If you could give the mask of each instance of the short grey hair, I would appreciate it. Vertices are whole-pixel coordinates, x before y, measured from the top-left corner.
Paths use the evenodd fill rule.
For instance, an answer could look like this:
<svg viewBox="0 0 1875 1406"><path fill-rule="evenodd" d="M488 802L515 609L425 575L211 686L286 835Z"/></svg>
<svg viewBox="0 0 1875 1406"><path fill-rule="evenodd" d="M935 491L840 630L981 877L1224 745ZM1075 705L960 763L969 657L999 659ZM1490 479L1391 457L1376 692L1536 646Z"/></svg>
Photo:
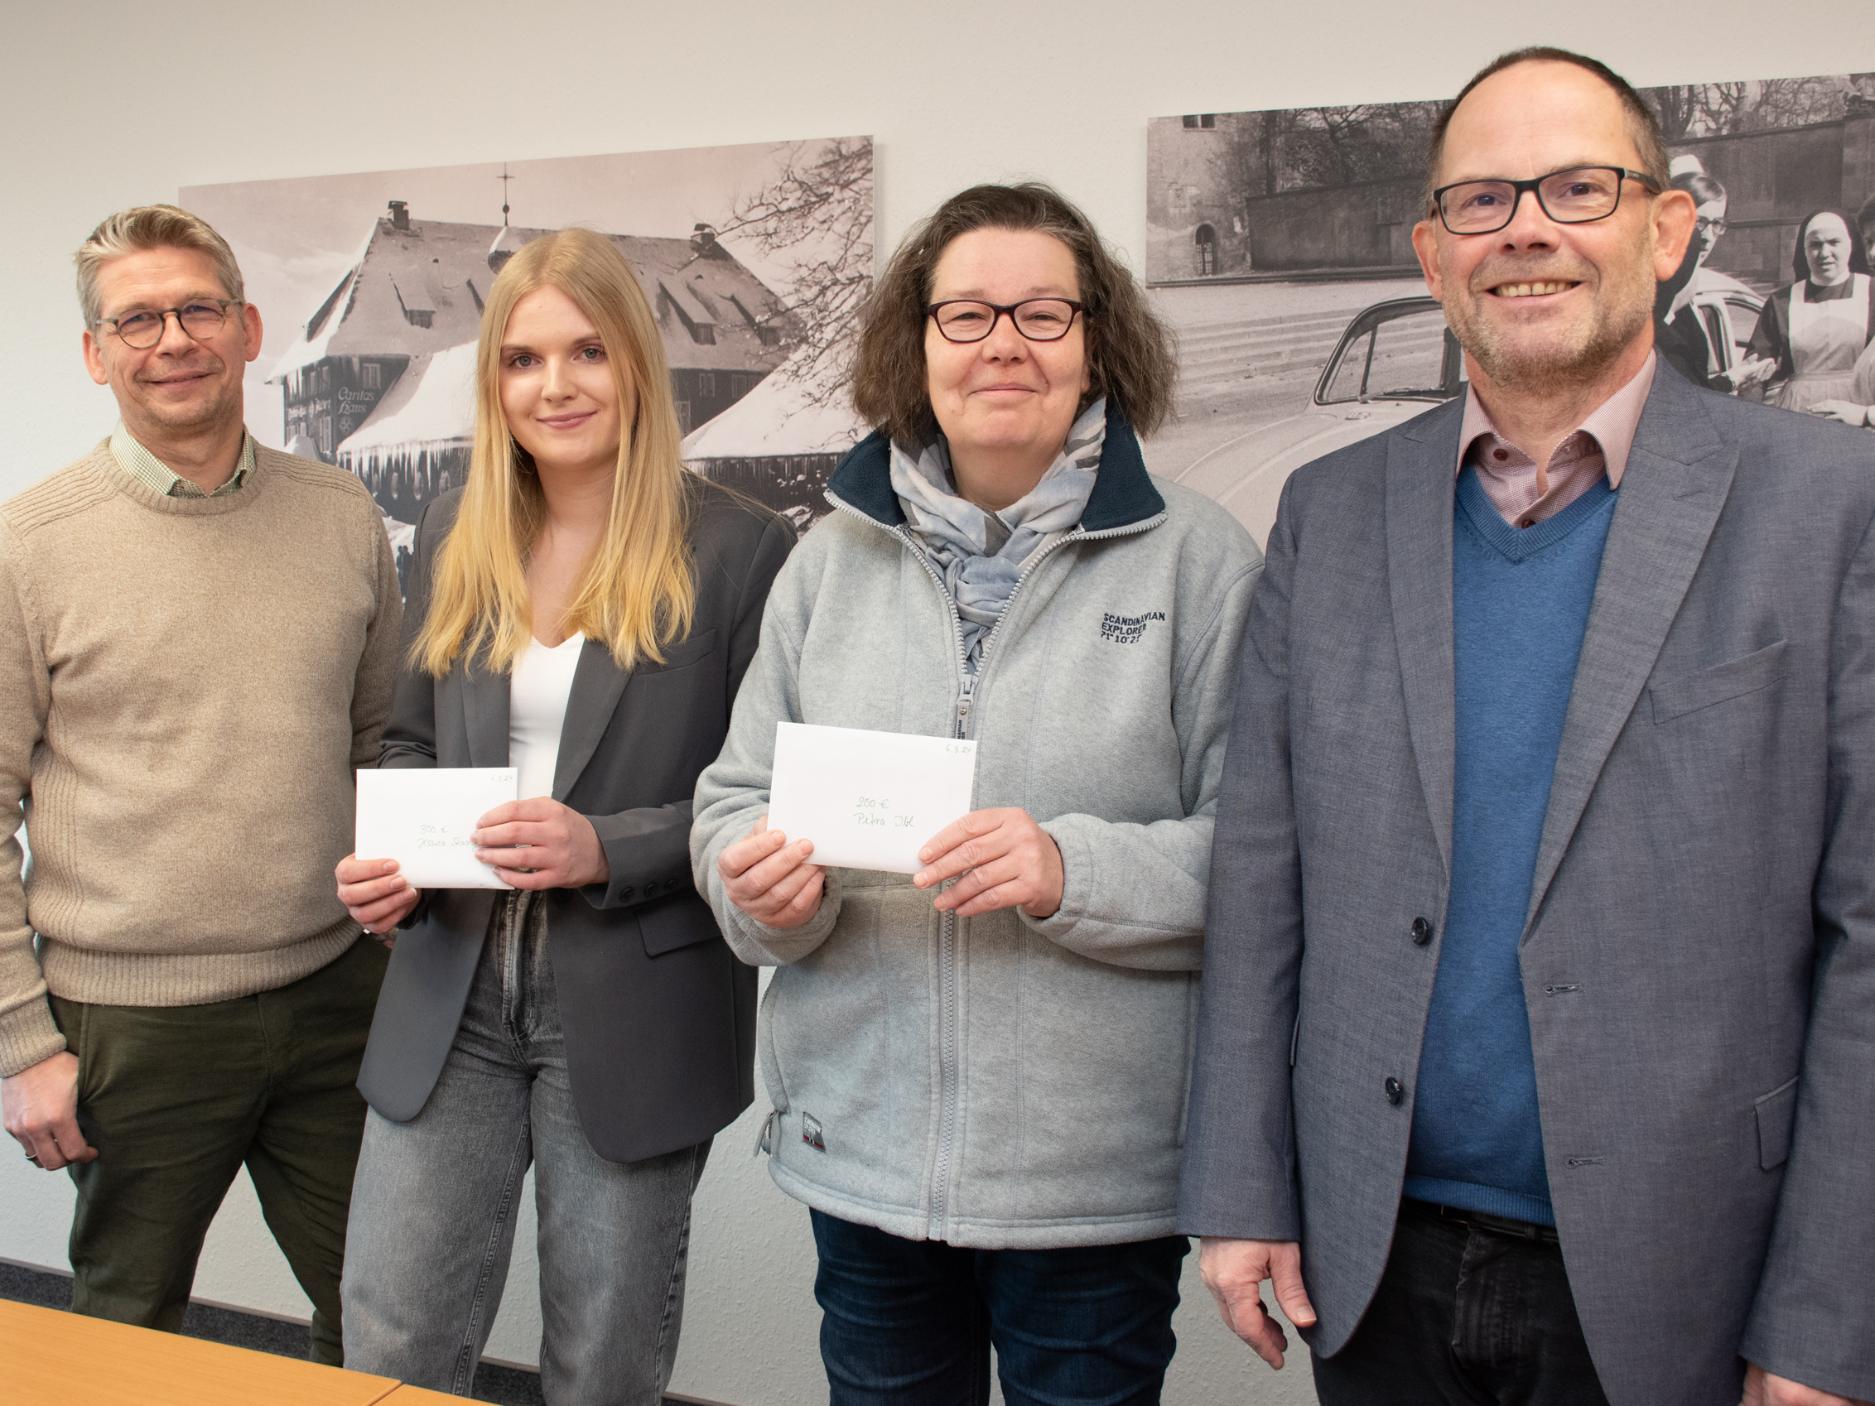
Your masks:
<svg viewBox="0 0 1875 1406"><path fill-rule="evenodd" d="M1575 66L1598 78L1614 92L1620 102L1629 133L1641 161L1642 172L1654 186L1656 195L1672 189L1670 162L1658 116L1645 98L1625 79L1597 59L1555 46L1531 46L1504 53L1473 75L1456 96L1437 113L1430 135L1424 196L1430 212L1433 203L1431 193L1437 187L1446 133L1459 105L1480 83L1506 69L1525 63L1559 63Z"/></svg>
<svg viewBox="0 0 1875 1406"><path fill-rule="evenodd" d="M134 253L159 248L180 248L200 251L210 257L227 297L244 301L243 279L234 254L227 241L198 216L173 205L159 204L129 208L106 217L92 232L73 256L77 272L77 292L87 329L96 327L102 314L97 282L99 270L109 261Z"/></svg>

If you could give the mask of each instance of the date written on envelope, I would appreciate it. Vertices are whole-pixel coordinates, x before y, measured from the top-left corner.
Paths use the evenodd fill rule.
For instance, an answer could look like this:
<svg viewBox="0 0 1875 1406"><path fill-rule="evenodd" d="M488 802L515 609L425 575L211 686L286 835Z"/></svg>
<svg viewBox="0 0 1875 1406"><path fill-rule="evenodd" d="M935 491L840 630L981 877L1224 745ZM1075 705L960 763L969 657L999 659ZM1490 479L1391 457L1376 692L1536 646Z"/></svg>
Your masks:
<svg viewBox="0 0 1875 1406"><path fill-rule="evenodd" d="M935 833L971 810L977 743L970 740L778 722L768 818L768 827L814 843L812 863L911 874L922 868L916 853Z"/></svg>

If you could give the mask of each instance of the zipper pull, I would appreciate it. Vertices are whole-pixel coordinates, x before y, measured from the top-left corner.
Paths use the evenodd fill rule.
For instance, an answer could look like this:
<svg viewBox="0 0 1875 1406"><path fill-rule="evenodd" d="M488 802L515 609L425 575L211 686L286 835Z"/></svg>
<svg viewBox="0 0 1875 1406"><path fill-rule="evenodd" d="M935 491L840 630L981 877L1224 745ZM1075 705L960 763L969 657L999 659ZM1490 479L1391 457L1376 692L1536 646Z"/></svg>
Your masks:
<svg viewBox="0 0 1875 1406"><path fill-rule="evenodd" d="M966 673L963 678L963 684L958 703L955 735L959 740L967 737L969 719L977 677L976 673Z"/></svg>
<svg viewBox="0 0 1875 1406"><path fill-rule="evenodd" d="M775 1125L780 1115L779 1110L771 1109L759 1129L755 1145L751 1152L752 1156L773 1152L772 1136Z"/></svg>

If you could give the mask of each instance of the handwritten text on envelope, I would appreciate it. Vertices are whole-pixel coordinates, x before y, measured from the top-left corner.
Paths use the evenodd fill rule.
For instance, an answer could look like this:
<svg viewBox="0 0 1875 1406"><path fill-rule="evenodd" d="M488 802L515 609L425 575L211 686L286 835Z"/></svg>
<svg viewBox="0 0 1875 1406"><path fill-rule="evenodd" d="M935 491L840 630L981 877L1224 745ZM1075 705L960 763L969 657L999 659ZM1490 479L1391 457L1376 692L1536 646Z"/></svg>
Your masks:
<svg viewBox="0 0 1875 1406"><path fill-rule="evenodd" d="M922 867L916 853L934 834L972 809L976 741L784 722L778 722L768 824L794 839L812 840L812 863L911 874Z"/></svg>
<svg viewBox="0 0 1875 1406"><path fill-rule="evenodd" d="M477 860L471 836L480 817L499 804L517 799L517 769L508 768L419 768L358 771L355 853L360 859L395 859L404 878L417 888L508 888L491 868Z"/></svg>

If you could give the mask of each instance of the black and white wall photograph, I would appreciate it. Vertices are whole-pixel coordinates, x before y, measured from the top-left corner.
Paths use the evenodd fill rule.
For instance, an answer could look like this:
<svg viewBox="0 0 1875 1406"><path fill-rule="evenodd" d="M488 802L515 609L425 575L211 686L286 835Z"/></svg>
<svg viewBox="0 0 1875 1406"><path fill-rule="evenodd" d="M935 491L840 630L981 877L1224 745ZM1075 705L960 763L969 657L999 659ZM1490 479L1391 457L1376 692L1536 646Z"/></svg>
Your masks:
<svg viewBox="0 0 1875 1406"><path fill-rule="evenodd" d="M579 224L611 236L635 271L662 328L689 467L735 485L804 526L825 509L820 490L837 459L865 432L843 397L843 371L857 309L870 289L873 259L873 150L868 137L835 138L195 186L179 198L229 238L266 327L262 354L246 375L250 430L263 442L349 469L372 490L404 570L417 516L427 501L463 481L469 460L475 339L487 290L506 259L537 234Z"/></svg>
<svg viewBox="0 0 1875 1406"><path fill-rule="evenodd" d="M1157 308L1179 334L1182 370L1178 417L1153 441L1152 468L1224 502L1261 542L1268 534L1283 483L1295 467L1415 415L1464 390L1464 363L1419 273L1409 238L1425 211L1424 168L1428 136L1441 104L1430 101L1183 115L1153 119L1148 133L1146 273ZM1686 262L1659 291L1656 306L1661 353L1684 373L1715 388L1813 411L1825 410L1835 387L1829 377L1791 374L1787 313L1764 313L1768 302L1789 306L1799 258L1815 284L1860 277L1844 255L1799 250L1816 226L1816 244L1875 238L1875 208L1875 73L1673 85L1641 90L1661 118L1674 184L1693 195L1700 220Z"/></svg>

